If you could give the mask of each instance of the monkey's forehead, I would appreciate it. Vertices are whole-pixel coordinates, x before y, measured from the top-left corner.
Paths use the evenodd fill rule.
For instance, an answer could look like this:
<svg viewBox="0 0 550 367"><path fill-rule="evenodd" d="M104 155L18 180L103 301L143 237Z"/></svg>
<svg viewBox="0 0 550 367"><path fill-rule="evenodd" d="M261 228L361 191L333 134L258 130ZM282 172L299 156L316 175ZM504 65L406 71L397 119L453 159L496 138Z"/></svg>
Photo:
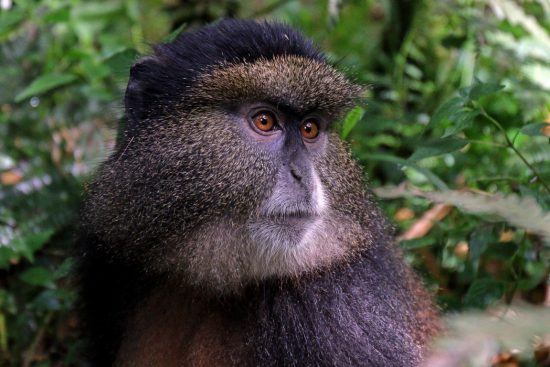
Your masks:
<svg viewBox="0 0 550 367"><path fill-rule="evenodd" d="M194 86L191 100L199 105L206 103L210 105L234 103L255 102L267 102L284 105L299 113L306 113L317 111L329 114L337 114L355 105L363 93L363 88L351 82L344 76L329 65L319 61L298 56L279 56L271 59L260 59L252 63L242 63L221 65L207 73L200 76Z"/></svg>

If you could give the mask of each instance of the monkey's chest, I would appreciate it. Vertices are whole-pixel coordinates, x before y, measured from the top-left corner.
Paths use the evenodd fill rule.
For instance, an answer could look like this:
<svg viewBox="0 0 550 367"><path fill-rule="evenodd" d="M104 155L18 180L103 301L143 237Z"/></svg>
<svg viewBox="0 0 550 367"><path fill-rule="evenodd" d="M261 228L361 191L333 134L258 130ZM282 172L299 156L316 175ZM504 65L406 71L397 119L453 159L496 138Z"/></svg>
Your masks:
<svg viewBox="0 0 550 367"><path fill-rule="evenodd" d="M239 351L243 349L242 334L239 324L223 316L219 313L203 308L199 305L183 304L179 302L168 301L162 297L156 296L151 299L131 317L130 322L116 357L116 366L186 366L201 367L239 365Z"/></svg>

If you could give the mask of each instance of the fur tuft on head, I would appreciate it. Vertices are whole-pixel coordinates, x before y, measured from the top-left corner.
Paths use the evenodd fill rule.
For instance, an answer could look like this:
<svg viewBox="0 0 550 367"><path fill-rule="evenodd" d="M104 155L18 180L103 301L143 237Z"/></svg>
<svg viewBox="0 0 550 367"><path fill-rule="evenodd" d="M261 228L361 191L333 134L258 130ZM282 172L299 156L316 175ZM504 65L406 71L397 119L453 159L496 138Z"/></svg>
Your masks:
<svg viewBox="0 0 550 367"><path fill-rule="evenodd" d="M299 56L277 56L272 59L260 59L252 63L244 63L221 65L210 72L201 76L193 89L194 93L190 100L185 104L192 106L212 106L223 105L229 102L241 104L256 101L265 101L302 115L313 111L324 114L333 119L356 103L363 90L360 86L351 83L340 73L325 63L320 61Z"/></svg>
<svg viewBox="0 0 550 367"><path fill-rule="evenodd" d="M127 124L126 133L130 134L140 122L153 117L157 118L170 112L165 107L180 103L188 97L194 84L200 76L223 64L252 63L260 59L267 60L282 56L297 56L323 63L325 59L321 52L308 40L295 30L280 23L257 22L250 20L223 20L213 25L207 26L193 32L186 32L179 35L174 41L156 46L153 55L143 58L132 66L125 98Z"/></svg>
<svg viewBox="0 0 550 367"><path fill-rule="evenodd" d="M345 259L373 240L360 235L366 223L362 217L367 195L364 190L360 171L349 157L337 134L328 131L332 121L353 105L362 90L329 65L309 40L285 25L274 23L227 20L180 36L173 42L156 46L154 54L133 65L126 95L127 125L116 151L100 169L90 189L83 226L108 245L105 250L115 257L120 256L139 262L150 271L176 273L188 283L199 286L206 284L217 292L241 290L242 285L272 277L295 276ZM287 181L288 154L306 150L304 143L275 152L246 135L240 123L244 118L237 108L259 102L273 106L293 116L289 126L305 116L322 115L326 123L326 143L296 159L312 178L299 184ZM294 207L312 217L309 223L292 227L271 222L280 220L274 214ZM305 192L298 203L288 191L295 184L297 192ZM262 206L270 220L258 218L257 212ZM333 160L346 166L330 166Z"/></svg>

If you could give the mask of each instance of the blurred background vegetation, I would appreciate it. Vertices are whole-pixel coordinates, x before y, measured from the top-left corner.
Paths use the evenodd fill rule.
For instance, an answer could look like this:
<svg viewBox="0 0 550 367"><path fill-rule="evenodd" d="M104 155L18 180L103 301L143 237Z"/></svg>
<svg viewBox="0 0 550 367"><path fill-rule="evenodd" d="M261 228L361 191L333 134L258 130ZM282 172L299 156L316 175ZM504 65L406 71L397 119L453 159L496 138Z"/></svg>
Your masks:
<svg viewBox="0 0 550 367"><path fill-rule="evenodd" d="M147 0L86 1L82 0L0 0L0 366L53 366L81 364L79 323L74 311L75 293L70 273L74 222L84 183L113 145L129 66L155 43L169 40L179 32L225 17L280 19L301 29L322 47L336 66L361 83L369 86L367 104L353 109L343 122L341 134L350 142L386 212L395 224L398 237L409 261L421 272L453 327L439 348L451 348L431 361L432 366L472 365L519 366L550 365L550 278L550 162L550 0L517 1L507 0L423 0L393 1L349 0L309 1L273 0ZM490 323L496 319L514 316L516 322Z"/></svg>

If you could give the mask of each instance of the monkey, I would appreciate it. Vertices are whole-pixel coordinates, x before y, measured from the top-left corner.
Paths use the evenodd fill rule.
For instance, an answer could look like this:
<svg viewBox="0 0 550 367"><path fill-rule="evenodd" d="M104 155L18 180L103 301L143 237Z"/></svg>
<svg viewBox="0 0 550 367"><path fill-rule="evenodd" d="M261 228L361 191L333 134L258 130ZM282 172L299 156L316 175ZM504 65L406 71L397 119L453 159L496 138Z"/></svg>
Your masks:
<svg viewBox="0 0 550 367"><path fill-rule="evenodd" d="M418 366L439 329L438 311L418 277L406 263L393 238L392 228L366 186L361 169L338 132L338 121L363 98L364 88L337 70L313 42L287 24L249 20L224 20L181 34L171 42L160 44L132 66L124 98L125 110L114 149L86 187L77 239L80 313L88 343L87 358L95 366Z"/></svg>

